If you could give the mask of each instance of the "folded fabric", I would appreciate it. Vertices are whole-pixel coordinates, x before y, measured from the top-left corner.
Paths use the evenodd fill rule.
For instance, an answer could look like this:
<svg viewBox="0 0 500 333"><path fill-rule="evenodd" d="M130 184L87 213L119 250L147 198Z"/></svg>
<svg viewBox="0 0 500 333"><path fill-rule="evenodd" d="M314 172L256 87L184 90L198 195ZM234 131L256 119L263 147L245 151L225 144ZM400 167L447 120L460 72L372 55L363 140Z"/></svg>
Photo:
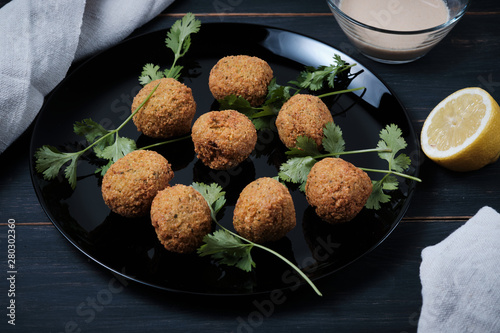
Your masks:
<svg viewBox="0 0 500 333"><path fill-rule="evenodd" d="M41 108L45 97L65 76L72 62L114 45L125 38L135 29L152 19L175 0L63 0L46 0L42 1L24 0L13 0L0 9L0 154L18 137L27 129Z"/></svg>
<svg viewBox="0 0 500 333"><path fill-rule="evenodd" d="M422 252L422 261L420 269L423 303L418 325L418 332L422 333L433 332L500 332L500 214L490 207L483 207L467 222L439 244L425 248Z"/></svg>

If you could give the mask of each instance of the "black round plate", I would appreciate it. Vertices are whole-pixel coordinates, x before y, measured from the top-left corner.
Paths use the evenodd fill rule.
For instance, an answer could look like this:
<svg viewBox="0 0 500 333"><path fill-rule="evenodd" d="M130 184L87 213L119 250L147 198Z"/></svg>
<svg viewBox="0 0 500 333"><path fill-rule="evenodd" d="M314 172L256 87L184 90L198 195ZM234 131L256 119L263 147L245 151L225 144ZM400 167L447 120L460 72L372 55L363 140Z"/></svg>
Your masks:
<svg viewBox="0 0 500 333"><path fill-rule="evenodd" d="M149 286L172 291L217 295L253 294L295 287L303 282L291 269L273 256L258 249L251 251L257 267L250 273L215 263L208 258L170 253L161 246L148 218L127 219L110 212L102 200L100 188L101 178L95 175L95 160L90 153L78 165L78 180L76 189L72 191L64 177L47 182L35 170L33 157L31 163L32 180L41 205L57 229L76 247L99 264L116 273ZM31 156L41 145L53 145L64 151L80 150L85 140L73 133L73 124L88 117L110 129L115 128L130 114L131 100L142 87L137 80L144 64L151 63L165 67L171 65L172 53L164 44L167 31L158 31L128 40L91 59L72 72L53 92L40 113L32 135ZM198 107L195 119L201 114L215 109L217 105L208 89L208 76L211 68L223 56L241 54L257 56L269 62L280 85L294 79L305 66L330 65L335 53L351 64L358 62L333 47L297 33L257 25L226 23L202 24L200 32L192 36L192 47L182 61L185 69L182 81L192 89ZM314 280L336 271L377 247L397 225L406 211L415 187L414 182L400 179L400 189L391 193L392 201L383 205L380 210L363 210L353 221L340 225L329 225L319 220L295 185L290 187L296 208L297 226L283 240L268 245L294 262ZM418 142L405 109L387 86L369 70L358 63L352 72L363 71L350 82L350 88L365 86L367 91L341 95L330 104L335 122L343 131L347 150L376 147L380 130L390 123L398 124L408 145L405 152L413 161L408 174L417 175L419 162ZM156 149L173 165L175 176L171 183L190 184L194 181L220 184L226 192L227 204L222 212L221 223L232 229L232 211L239 194L246 184L258 177L277 176L279 165L287 158L276 131L260 131L256 149L248 159L236 168L226 171L211 170L198 161L190 139ZM374 154L350 155L344 158L360 167L387 168L386 164ZM130 121L119 134L136 139L139 147L155 141L140 134ZM379 174L369 174L375 180Z"/></svg>

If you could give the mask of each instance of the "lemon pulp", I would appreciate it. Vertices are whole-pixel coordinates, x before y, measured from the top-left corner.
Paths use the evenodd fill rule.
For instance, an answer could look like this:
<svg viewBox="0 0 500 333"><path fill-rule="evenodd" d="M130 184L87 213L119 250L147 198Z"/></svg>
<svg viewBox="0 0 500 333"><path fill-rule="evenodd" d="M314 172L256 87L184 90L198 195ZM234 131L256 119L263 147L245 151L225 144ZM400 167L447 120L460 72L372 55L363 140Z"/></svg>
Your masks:
<svg viewBox="0 0 500 333"><path fill-rule="evenodd" d="M447 102L440 112L435 115L432 122L427 130L429 139L429 145L441 151L445 151L451 148L460 146L464 144L467 138L471 137L477 132L486 113L486 107L482 101L482 97L469 94L465 94L459 99L451 100Z"/></svg>
<svg viewBox="0 0 500 333"><path fill-rule="evenodd" d="M494 162L500 157L500 108L495 100L487 92L480 88L465 88L450 95L437 105L430 113L425 121L422 129L421 138L422 149L429 159L449 169L457 171L472 171Z"/></svg>

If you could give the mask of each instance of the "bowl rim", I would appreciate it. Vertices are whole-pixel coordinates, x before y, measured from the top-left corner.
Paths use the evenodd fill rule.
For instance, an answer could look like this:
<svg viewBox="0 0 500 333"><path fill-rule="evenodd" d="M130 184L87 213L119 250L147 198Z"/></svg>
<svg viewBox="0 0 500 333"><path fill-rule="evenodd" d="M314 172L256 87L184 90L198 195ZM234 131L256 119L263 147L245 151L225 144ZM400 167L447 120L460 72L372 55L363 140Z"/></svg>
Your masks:
<svg viewBox="0 0 500 333"><path fill-rule="evenodd" d="M326 0L327 4L329 5L330 9L335 10L336 13L346 20L354 24L363 28L379 32L388 34L401 35L412 35L428 33L436 32L451 26L460 20L464 16L468 9L471 3L471 0L467 0L465 4L461 10L454 16L444 23L430 28L419 30L400 31L396 30L391 30L375 27L361 22L351 17L343 12L338 6L333 3L333 0Z"/></svg>

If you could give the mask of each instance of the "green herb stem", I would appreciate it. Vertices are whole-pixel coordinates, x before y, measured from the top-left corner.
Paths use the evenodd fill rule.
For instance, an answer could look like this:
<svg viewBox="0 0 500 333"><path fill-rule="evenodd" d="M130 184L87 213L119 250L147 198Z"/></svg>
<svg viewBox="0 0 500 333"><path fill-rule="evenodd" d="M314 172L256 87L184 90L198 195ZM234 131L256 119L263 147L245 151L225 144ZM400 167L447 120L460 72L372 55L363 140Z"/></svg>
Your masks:
<svg viewBox="0 0 500 333"><path fill-rule="evenodd" d="M259 112L258 112L250 116L251 119L260 118L260 117L273 116L276 114L270 110L264 110ZM258 108L254 108L257 110L258 110Z"/></svg>
<svg viewBox="0 0 500 333"><path fill-rule="evenodd" d="M150 98L154 92L155 92L159 85L159 83L158 83L149 94L145 100L140 104L128 118L123 121L121 125L117 128L108 132L108 133L104 135L98 139L81 151L79 153L83 154L86 151L107 137L116 133L124 127L132 118L144 105Z"/></svg>
<svg viewBox="0 0 500 333"><path fill-rule="evenodd" d="M391 149L371 148L372 149L368 149L356 150L339 152L324 154L313 156L314 159L319 159L327 157L333 157L341 155L346 155L363 153L376 152L389 152L393 151Z"/></svg>
<svg viewBox="0 0 500 333"><path fill-rule="evenodd" d="M342 72L351 68L357 65L357 63L355 63L350 65L344 66L339 70L336 72L338 73Z"/></svg>
<svg viewBox="0 0 500 333"><path fill-rule="evenodd" d="M225 230L234 236L250 244L254 247L256 247L266 251L274 255L285 262L291 267L310 285L317 295L322 296L322 294L312 281L309 279L310 278L288 259L277 252L269 248L249 240L227 229L223 226L215 219L213 219L216 224L221 228Z"/></svg>
<svg viewBox="0 0 500 333"><path fill-rule="evenodd" d="M307 283L311 286L318 296L322 296L322 294L319 290L314 284L307 276L304 272L302 272L299 268L286 258L277 252L273 250L259 244L255 243L253 243L254 246L269 252L269 253L273 254L285 262L297 272Z"/></svg>
<svg viewBox="0 0 500 333"><path fill-rule="evenodd" d="M180 51L175 53L174 58L172 65L169 70L167 75L165 75L165 77L170 78L171 76L172 71L175 67L177 61L180 57ZM182 43L181 44L182 46Z"/></svg>
<svg viewBox="0 0 500 333"><path fill-rule="evenodd" d="M175 53L174 54L174 59L171 67L170 68L166 77L171 77L171 74L176 65L176 64L178 60L181 56L181 52L183 48L184 43L186 39L189 35L187 35L185 36L179 40L179 46Z"/></svg>
<svg viewBox="0 0 500 333"><path fill-rule="evenodd" d="M142 147L137 150L146 150L155 147L160 146L166 144L172 143L184 140L191 137L191 135L188 135L174 139L164 141L153 144L143 147Z"/></svg>
<svg viewBox="0 0 500 333"><path fill-rule="evenodd" d="M140 104L128 118L123 121L121 125L117 128L113 130L112 130L95 141L87 147L80 152L80 154L82 154L89 149L107 137L111 135L113 135L123 128L133 117L144 105L150 98L154 92L155 92L159 85L159 83L158 83L149 94L145 100Z"/></svg>
<svg viewBox="0 0 500 333"><path fill-rule="evenodd" d="M156 90L160 84L159 82L152 90L148 95L142 102L132 113L116 130L113 131L118 131L135 116L135 115L144 105L150 98Z"/></svg>
<svg viewBox="0 0 500 333"><path fill-rule="evenodd" d="M371 172L384 173L388 175L393 174L402 177L417 181L417 182L421 182L423 181L419 178L413 176L398 172L390 170L386 170L376 169L367 168L359 167L360 170Z"/></svg>
<svg viewBox="0 0 500 333"><path fill-rule="evenodd" d="M319 98L322 98L334 95L346 93L355 91L365 89L365 87L357 87L359 88L355 88L344 90L335 91L327 93L320 95L316 96Z"/></svg>

